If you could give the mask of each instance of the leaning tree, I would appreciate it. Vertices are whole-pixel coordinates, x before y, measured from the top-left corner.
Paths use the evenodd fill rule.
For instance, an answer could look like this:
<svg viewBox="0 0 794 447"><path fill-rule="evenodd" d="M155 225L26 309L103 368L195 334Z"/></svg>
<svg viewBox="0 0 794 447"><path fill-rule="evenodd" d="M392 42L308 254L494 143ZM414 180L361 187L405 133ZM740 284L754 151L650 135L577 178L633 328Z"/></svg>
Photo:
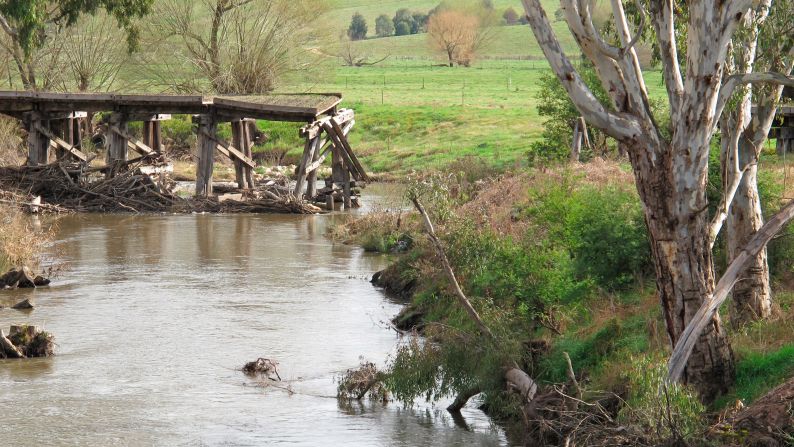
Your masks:
<svg viewBox="0 0 794 447"><path fill-rule="evenodd" d="M786 76L770 74L736 75L731 82L722 83L729 43L745 15L756 6L752 0L701 0L688 3L685 54L679 54L676 30L678 4L672 0L652 0L647 14L652 24L660 56L670 115L669 124L665 125L651 111L647 89L635 48L640 34L632 35L622 0L610 0L620 46L611 45L602 38L592 21L592 0L561 0L563 14L574 38L586 58L593 64L601 82L610 97L611 104L601 104L587 87L562 49L539 0L522 0L530 26L545 56L577 108L587 121L614 138L629 155L648 226L660 300L669 338L676 348L671 366L671 378L680 378L696 387L706 401L726 390L732 380L734 369L733 355L720 319L714 310L736 279L738 263L742 266L766 244L769 231L778 228L790 217L792 207L786 206L780 219L772 219L749 241L742 254L734 260L719 284L715 285L706 190L710 144L723 111L737 85L755 82L791 82Z"/></svg>

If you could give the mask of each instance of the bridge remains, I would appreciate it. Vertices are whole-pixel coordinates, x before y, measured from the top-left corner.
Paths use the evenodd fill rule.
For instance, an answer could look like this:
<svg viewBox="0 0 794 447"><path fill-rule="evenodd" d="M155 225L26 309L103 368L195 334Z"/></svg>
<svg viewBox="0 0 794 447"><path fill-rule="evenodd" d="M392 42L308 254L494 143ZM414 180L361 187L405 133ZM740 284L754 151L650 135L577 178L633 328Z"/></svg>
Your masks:
<svg viewBox="0 0 794 447"><path fill-rule="evenodd" d="M332 210L335 202L341 202L347 209L354 205L352 188L359 182L368 180L365 170L354 153L347 137L355 122L354 110L338 108L342 99L340 94L326 94L205 97L182 95L85 94L0 91L0 113L20 119L27 133L28 158L27 165L32 168L50 164L54 154L55 161L80 165L75 180L80 180L80 174L99 171L109 178L120 174L133 164L145 159L153 159L163 154L161 123L175 114L191 114L197 130L196 164L196 197L213 197L212 179L215 155L220 154L231 159L235 166L236 184L243 191L255 189L253 170L257 165L252 156L257 120L305 123L298 133L305 143L292 194L297 200L321 200ZM96 113L107 113L106 152L105 166L89 167L93 158L81 150L82 137L79 122ZM318 188L318 171L328 157L331 157L331 176L322 188ZM229 122L232 130L231 142L225 141L217 135L218 124ZM130 135L129 122L143 121L143 135L140 140ZM130 159L131 151L139 155ZM73 168L67 174L76 175Z"/></svg>
<svg viewBox="0 0 794 447"><path fill-rule="evenodd" d="M770 132L769 138L776 138L776 152L781 156L787 153L794 152L794 106L782 106L777 109L776 122Z"/></svg>

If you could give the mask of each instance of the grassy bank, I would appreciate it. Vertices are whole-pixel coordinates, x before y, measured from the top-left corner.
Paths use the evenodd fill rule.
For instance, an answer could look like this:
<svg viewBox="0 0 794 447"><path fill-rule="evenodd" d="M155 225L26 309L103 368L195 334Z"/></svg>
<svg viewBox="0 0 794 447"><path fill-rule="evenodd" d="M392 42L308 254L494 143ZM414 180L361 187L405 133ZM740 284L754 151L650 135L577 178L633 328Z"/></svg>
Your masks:
<svg viewBox="0 0 794 447"><path fill-rule="evenodd" d="M543 386L557 385L571 396L577 392L569 379L568 357L586 399L603 399L606 391L624 399L613 416L660 442L675 434L654 421L667 404L659 401L658 392L670 348L656 293L644 219L628 165L597 160L592 163L542 170L525 169L505 178L476 182L475 171L425 179L422 193L462 288L500 341L493 346L476 341L476 328L457 304L448 281L415 216L403 212L370 215L338 229L336 236L363 245L365 249L394 254L395 262L378 278L383 286L409 297L408 305L394 323L404 330L417 327L434 343L406 344L389 363L387 382L397 398L409 401L461 393L479 383L487 409L495 416L518 418L515 400L504 394L497 367L508 359L519 364ZM687 388L671 388L671 413L684 438L696 445L703 440L713 412L720 411L741 399L745 406L794 374L794 335L790 330L794 317L794 295L787 290L791 280L792 229L769 245L770 267L774 273L776 312L773 318L729 333L737 359L736 383L730 393L704 408ZM781 196L767 185L761 189L766 211L771 213ZM731 319L726 309L722 318Z"/></svg>

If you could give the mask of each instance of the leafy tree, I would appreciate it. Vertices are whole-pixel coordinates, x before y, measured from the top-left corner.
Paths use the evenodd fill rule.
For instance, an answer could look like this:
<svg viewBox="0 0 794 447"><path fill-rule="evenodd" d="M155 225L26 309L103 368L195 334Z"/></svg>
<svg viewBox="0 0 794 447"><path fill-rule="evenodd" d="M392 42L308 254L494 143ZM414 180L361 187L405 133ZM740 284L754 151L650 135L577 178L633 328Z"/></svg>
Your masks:
<svg viewBox="0 0 794 447"><path fill-rule="evenodd" d="M503 16L504 21L506 25L515 25L519 23L520 17L519 15L513 7L509 7L504 11Z"/></svg>
<svg viewBox="0 0 794 447"><path fill-rule="evenodd" d="M391 36L395 33L395 28L393 22L387 15L383 14L378 16L376 20L376 33L378 37L386 37Z"/></svg>
<svg viewBox="0 0 794 447"><path fill-rule="evenodd" d="M5 32L9 35L25 54L29 55L32 49L43 44L47 36L46 28L51 25L62 26L73 26L82 14L95 14L99 9L104 9L117 20L118 24L128 33L128 41L133 49L138 37L138 31L134 24L134 19L142 17L148 13L154 0L70 0L62 1L40 0L1 0L0 5L0 24Z"/></svg>
<svg viewBox="0 0 794 447"><path fill-rule="evenodd" d="M563 86L557 77L550 73L542 75L540 87L536 96L538 103L538 114L546 119L543 123L544 128L539 140L531 144L529 152L529 159L534 162L562 161L568 159L570 153L573 129L574 123L581 115L567 95ZM601 131L592 126L588 126L588 137L591 143L594 154L582 154L586 157L590 155L603 155L609 151L608 137ZM582 78L600 100L604 100L608 98L593 69L590 67L581 71Z"/></svg>
<svg viewBox="0 0 794 447"><path fill-rule="evenodd" d="M50 42L61 31L74 25L82 14L94 14L103 9L114 18L118 25L126 31L128 51L134 50L138 44L139 32L134 20L147 14L152 6L153 0L0 0L0 28L7 42L2 48L12 59L25 89L34 90L51 87L49 81L39 81L39 72L50 70L53 64L52 57L57 55L57 49L50 48L43 54L38 57L34 54Z"/></svg>
<svg viewBox="0 0 794 447"><path fill-rule="evenodd" d="M415 12L412 14L413 20L411 31L412 34L417 34L422 32L426 32L427 28L427 24L429 19L429 15L419 12Z"/></svg>
<svg viewBox="0 0 794 447"><path fill-rule="evenodd" d="M410 11L406 8L402 8L397 11L393 19L392 19L395 30L395 34L399 36L411 34L412 30L414 27L414 20L413 16Z"/></svg>
<svg viewBox="0 0 794 447"><path fill-rule="evenodd" d="M428 25L428 42L432 49L446 57L451 68L456 62L458 65L469 66L474 58L477 52L485 42L486 34L477 15L468 14L464 12L455 10L447 10L431 16Z"/></svg>
<svg viewBox="0 0 794 447"><path fill-rule="evenodd" d="M495 8L493 1L494 0L481 0L481 7L486 10L489 11L493 11Z"/></svg>
<svg viewBox="0 0 794 447"><path fill-rule="evenodd" d="M365 18L361 14L357 12L353 16L347 33L351 40L360 40L365 39L367 34L368 28Z"/></svg>

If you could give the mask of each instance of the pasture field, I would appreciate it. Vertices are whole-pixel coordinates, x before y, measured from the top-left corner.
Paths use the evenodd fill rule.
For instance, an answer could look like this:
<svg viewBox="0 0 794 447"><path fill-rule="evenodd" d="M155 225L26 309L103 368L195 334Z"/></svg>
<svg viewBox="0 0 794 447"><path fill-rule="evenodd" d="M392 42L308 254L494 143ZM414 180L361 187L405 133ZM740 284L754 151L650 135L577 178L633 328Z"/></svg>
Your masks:
<svg viewBox="0 0 794 447"><path fill-rule="evenodd" d="M338 67L323 78L327 80L319 83L294 80L282 87L282 91L319 92L341 92L344 96L343 106L356 109L356 124L350 138L355 150L362 155L366 166L374 172L397 173L430 168L440 169L452 162L468 155L476 155L481 161L501 171L525 164L526 152L531 142L539 137L543 127L543 118L538 115L536 97L542 77L550 72L545 61L522 60L506 61L483 60L471 67L439 67L429 60L391 60L386 63L368 67ZM274 140L267 147L282 146L296 156L301 151L295 125L264 123ZM663 94L660 72L647 72L646 79L652 96Z"/></svg>

